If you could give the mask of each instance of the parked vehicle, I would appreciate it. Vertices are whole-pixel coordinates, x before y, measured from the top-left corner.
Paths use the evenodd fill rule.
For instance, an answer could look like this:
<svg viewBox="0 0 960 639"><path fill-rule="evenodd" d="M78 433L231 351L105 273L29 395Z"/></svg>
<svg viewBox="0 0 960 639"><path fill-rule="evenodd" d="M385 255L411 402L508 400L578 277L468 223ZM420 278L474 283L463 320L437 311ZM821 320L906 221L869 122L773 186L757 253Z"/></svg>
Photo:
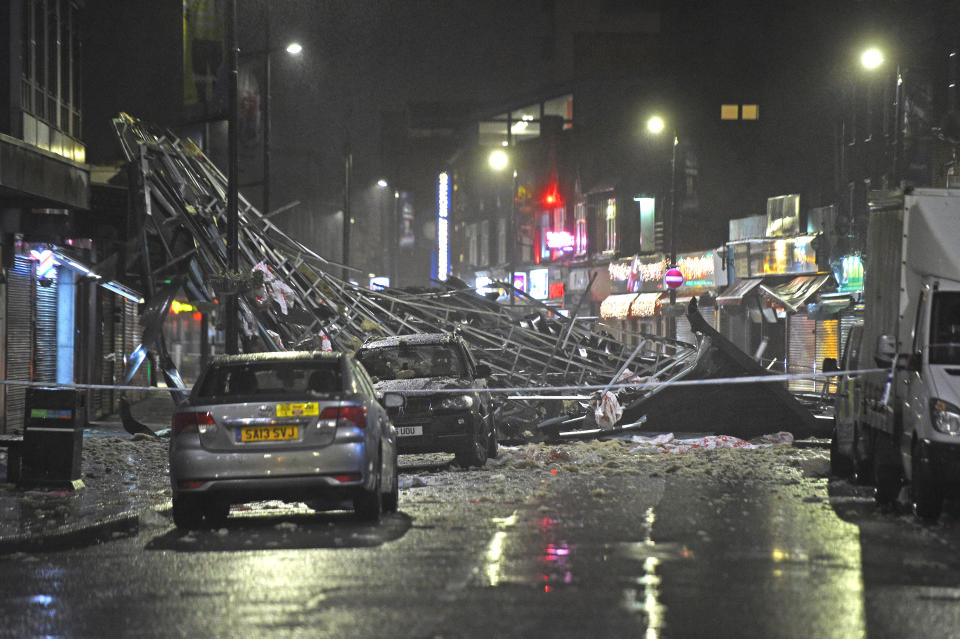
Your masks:
<svg viewBox="0 0 960 639"><path fill-rule="evenodd" d="M358 350L356 356L373 378L376 390L381 393L397 393L404 397L404 405L390 411L397 428L399 453L453 452L460 466L483 466L489 457L496 457L499 445L486 380L490 373L488 365L476 363L464 341L454 334L435 333L377 339L366 343ZM455 390L460 392L436 392Z"/></svg>
<svg viewBox="0 0 960 639"><path fill-rule="evenodd" d="M396 431L384 407L378 402L369 374L350 356L342 353L282 352L215 357L201 374L189 397L173 415L169 455L174 521L178 527L189 528L219 524L228 516L230 504L265 499L303 501L320 508L353 507L361 519L378 521L382 510L395 511L398 506L398 476Z"/></svg>
<svg viewBox="0 0 960 639"><path fill-rule="evenodd" d="M922 189L876 197L870 207L864 287L864 316L862 328L852 327L847 346L848 367L866 369L876 366L886 370L856 376L846 392L839 393L834 446L836 456L848 460L861 476L871 469L878 502L884 505L896 499L903 481L908 483L915 513L921 518L934 519L940 515L945 493L960 484L960 249L960 190Z"/></svg>

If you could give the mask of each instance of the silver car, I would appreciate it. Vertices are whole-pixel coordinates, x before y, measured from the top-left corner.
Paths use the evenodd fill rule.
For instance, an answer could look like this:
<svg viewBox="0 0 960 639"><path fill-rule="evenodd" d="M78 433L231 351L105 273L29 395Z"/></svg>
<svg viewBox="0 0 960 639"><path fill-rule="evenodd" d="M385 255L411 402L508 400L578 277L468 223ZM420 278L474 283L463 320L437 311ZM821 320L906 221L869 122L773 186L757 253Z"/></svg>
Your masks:
<svg viewBox="0 0 960 639"><path fill-rule="evenodd" d="M199 377L188 399L173 414L169 454L174 520L178 527L189 528L218 525L228 516L230 504L267 499L303 501L320 508L353 507L360 519L378 521L382 510L395 511L398 506L398 475L396 429L378 400L367 372L351 356L341 353L303 352L279 352L215 357Z"/></svg>

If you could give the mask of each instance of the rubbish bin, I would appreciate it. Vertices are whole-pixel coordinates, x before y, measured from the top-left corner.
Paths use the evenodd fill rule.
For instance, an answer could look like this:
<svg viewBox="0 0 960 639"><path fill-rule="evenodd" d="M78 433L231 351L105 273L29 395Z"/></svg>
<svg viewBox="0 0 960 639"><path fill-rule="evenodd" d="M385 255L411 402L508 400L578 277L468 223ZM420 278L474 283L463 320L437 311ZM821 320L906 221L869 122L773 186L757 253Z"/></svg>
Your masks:
<svg viewBox="0 0 960 639"><path fill-rule="evenodd" d="M86 419L84 395L78 390L58 390L30 387L26 392L24 434L21 450L21 469L19 483L34 485L57 485L70 484L81 477L82 435Z"/></svg>

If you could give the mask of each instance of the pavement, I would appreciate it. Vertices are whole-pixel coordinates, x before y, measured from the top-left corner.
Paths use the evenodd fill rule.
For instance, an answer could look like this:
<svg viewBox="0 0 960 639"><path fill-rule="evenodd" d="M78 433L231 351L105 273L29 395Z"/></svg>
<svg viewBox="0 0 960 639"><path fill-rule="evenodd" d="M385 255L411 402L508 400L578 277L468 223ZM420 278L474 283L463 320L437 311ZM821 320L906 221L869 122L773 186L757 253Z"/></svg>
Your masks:
<svg viewBox="0 0 960 639"><path fill-rule="evenodd" d="M159 514L170 507L170 491L166 463L167 440L141 434L131 435L124 430L119 415L111 415L103 419L90 422L83 435L80 481L45 485L23 485L0 483L0 555L21 552L38 552L80 547L136 533L143 519L155 522ZM131 409L135 418L155 431L168 428L174 405L167 393L148 393L146 398L133 404ZM6 448L0 448L0 482L6 481L8 453Z"/></svg>

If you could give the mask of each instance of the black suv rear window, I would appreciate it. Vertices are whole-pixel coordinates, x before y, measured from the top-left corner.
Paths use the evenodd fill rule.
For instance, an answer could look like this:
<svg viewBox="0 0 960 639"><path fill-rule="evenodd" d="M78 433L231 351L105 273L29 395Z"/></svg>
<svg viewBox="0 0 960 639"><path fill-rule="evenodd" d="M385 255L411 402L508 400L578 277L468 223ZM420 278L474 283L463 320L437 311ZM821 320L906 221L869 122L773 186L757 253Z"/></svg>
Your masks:
<svg viewBox="0 0 960 639"><path fill-rule="evenodd" d="M300 362L261 362L221 365L212 367L201 381L197 396L208 398L242 398L261 399L292 396L305 397L343 392L344 383L339 362L324 362L320 361Z"/></svg>
<svg viewBox="0 0 960 639"><path fill-rule="evenodd" d="M387 346L358 351L357 358L375 380L386 380L431 377L465 377L464 364L457 349L452 344L417 344L407 345L401 344L397 346Z"/></svg>

